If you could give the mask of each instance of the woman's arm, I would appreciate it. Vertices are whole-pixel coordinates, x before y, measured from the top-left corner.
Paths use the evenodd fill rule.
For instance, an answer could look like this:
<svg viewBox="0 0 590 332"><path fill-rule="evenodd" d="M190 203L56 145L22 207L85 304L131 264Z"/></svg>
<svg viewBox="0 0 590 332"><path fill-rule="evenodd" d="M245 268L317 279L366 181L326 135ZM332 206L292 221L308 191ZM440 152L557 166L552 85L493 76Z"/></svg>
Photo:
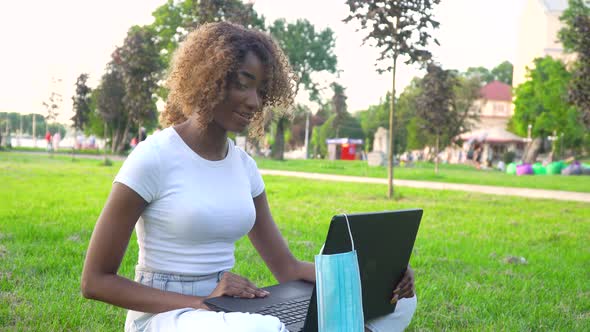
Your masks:
<svg viewBox="0 0 590 332"><path fill-rule="evenodd" d="M255 225L249 233L250 240L261 256L264 261L275 277L280 283L292 280L300 279L315 282L315 268L313 263L300 261L295 258L289 249L277 226L272 217L265 191L254 199L256 211L256 218Z"/></svg>
<svg viewBox="0 0 590 332"><path fill-rule="evenodd" d="M119 267L129 242L134 226L147 204L137 193L125 185L115 182L105 206L97 222L91 238L84 265L81 284L81 290L84 297L102 301L125 308L143 312L157 313L185 307L205 308L202 297L195 297L157 290L117 275Z"/></svg>

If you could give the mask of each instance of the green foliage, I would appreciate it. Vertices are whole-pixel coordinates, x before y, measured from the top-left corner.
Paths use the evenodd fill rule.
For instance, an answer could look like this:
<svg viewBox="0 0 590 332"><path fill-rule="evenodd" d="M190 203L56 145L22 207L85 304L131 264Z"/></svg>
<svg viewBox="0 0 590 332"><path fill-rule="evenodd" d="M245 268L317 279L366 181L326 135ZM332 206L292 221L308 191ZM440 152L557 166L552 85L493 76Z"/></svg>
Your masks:
<svg viewBox="0 0 590 332"><path fill-rule="evenodd" d="M156 36L156 45L160 53L161 59L165 69L169 66L171 58L178 45L186 36L189 32L199 25L207 22L224 21L228 21L251 27L255 27L259 29L264 29L264 18L254 11L252 3L244 3L238 0L184 0L180 1L168 0L165 4L157 8L152 14L154 21L150 26L155 32Z"/></svg>
<svg viewBox="0 0 590 332"><path fill-rule="evenodd" d="M91 110L90 106L91 102L91 94L92 90L87 86L88 74L82 72L79 76L75 85L76 87L75 94L76 95L72 96L74 115L71 119L73 122L74 128L78 130L84 130L89 120Z"/></svg>
<svg viewBox="0 0 590 332"><path fill-rule="evenodd" d="M579 52L582 46L587 43L587 31L579 30L583 27L582 23L584 23L582 19L590 16L590 7L585 0L568 0L568 7L562 14L560 19L564 26L558 33L559 38L563 45L566 51L573 52Z"/></svg>
<svg viewBox="0 0 590 332"><path fill-rule="evenodd" d="M335 137L340 137L340 130L344 125L344 121L348 113L347 108L346 101L347 97L344 92L345 89L339 83L334 82L330 85L333 90L333 96L331 100L332 107L335 113L335 117L333 123L335 130Z"/></svg>
<svg viewBox="0 0 590 332"><path fill-rule="evenodd" d="M364 139L364 134L358 119L352 116L348 113L344 113L342 120L338 130L334 124L337 118L337 114L333 114L330 118L319 127L315 127L313 133L311 141L312 147L312 151L324 158L327 156L327 147L326 140L332 138L357 138Z"/></svg>
<svg viewBox="0 0 590 332"><path fill-rule="evenodd" d="M465 75L465 76L470 77L475 77L477 78L484 84L490 83L496 79L494 75L492 74L490 70L482 66L478 66L480 67L470 67L466 70Z"/></svg>
<svg viewBox="0 0 590 332"><path fill-rule="evenodd" d="M159 52L154 41L155 35L153 29L146 27L133 26L129 31L123 45L117 52L117 56L119 59L125 90L123 101L128 118L135 125L150 123L155 123L157 119L156 101L155 94L157 90L157 86L163 65L159 56Z"/></svg>
<svg viewBox="0 0 590 332"><path fill-rule="evenodd" d="M503 162L507 165L511 163L515 160L516 154L515 156L515 152L511 151L508 151L504 153L502 158Z"/></svg>
<svg viewBox="0 0 590 332"><path fill-rule="evenodd" d="M417 0L402 0L398 1L380 0L347 0L346 2L349 7L351 14L343 21L348 22L355 20L361 24L361 29L370 29L363 41L373 40L380 51L379 61L387 59L396 59L400 56L406 56L406 63L425 62L433 56L426 48L432 37L431 32L441 24L433 18L433 8L440 3L440 0L431 0L427 1ZM388 60L386 67L377 70L382 71L389 71L394 69ZM434 43L438 44L438 40L434 39Z"/></svg>
<svg viewBox="0 0 590 332"><path fill-rule="evenodd" d="M387 93L384 100L380 100L379 104L375 105L370 105L367 110L360 111L355 114L359 120L365 140L365 149L371 149L373 144L374 136L379 127L388 128L390 103L391 94Z"/></svg>
<svg viewBox="0 0 590 332"><path fill-rule="evenodd" d="M435 138L435 161L436 163L435 172L438 173L439 165L438 154L441 146L446 146L450 140L454 136L452 132L457 120L458 115L455 111L453 104L455 90L458 83L455 72L447 70L443 70L439 65L431 64L427 68L427 73L421 81L421 94L416 101L418 113L417 114L421 120L421 125L424 131Z"/></svg>
<svg viewBox="0 0 590 332"><path fill-rule="evenodd" d="M320 103L319 93L320 89L318 83L311 78L311 74L322 72L332 73L336 72L337 58L333 52L335 40L333 31L329 28L316 32L315 26L305 19L300 19L293 23L288 23L283 19L276 19L268 29L285 53L289 60L289 62L299 79L298 85L296 87L297 92L301 86L310 93L310 99ZM283 117L277 120L277 124L272 152L273 157L280 160L283 159L284 139L284 128L287 124L287 119Z"/></svg>
<svg viewBox="0 0 590 332"><path fill-rule="evenodd" d="M377 61L390 60L385 62L385 67L377 67L377 72L392 71L392 97L390 105L389 138L390 151L388 160L389 174L388 196L393 198L393 165L395 146L395 134L393 121L395 117L395 99L396 95L395 86L398 57L404 58L406 65L419 62L424 64L432 58L432 53L426 49L431 40L438 44L437 40L432 38L431 32L440 26L439 22L434 19L433 10L435 5L439 4L441 0L402 0L398 1L380 0L346 0L351 13L343 22L349 22L353 20L360 22L361 29L370 29L362 43L372 40L380 51L380 55Z"/></svg>
<svg viewBox="0 0 590 332"><path fill-rule="evenodd" d="M580 121L581 117L579 112L567 102L567 88L572 76L561 61L548 57L534 59L534 69L528 69L527 74L528 80L516 88L515 99L515 112L511 120L511 127L518 135L527 136L528 124L532 124L532 136L546 138L555 131L558 135L564 132L564 147L568 148L581 147L585 130Z"/></svg>
<svg viewBox="0 0 590 332"><path fill-rule="evenodd" d="M91 127L95 129L94 133L99 136L102 131L102 137L110 137L111 152L122 151L124 146L123 133L128 123L128 117L123 100L125 95L125 85L123 79L122 69L114 58L107 66L106 73L102 76L100 85L96 89L96 109L95 113L91 118ZM106 124L108 129L98 129L99 123L98 118L102 119L102 128ZM98 115L99 117L93 116Z"/></svg>
<svg viewBox="0 0 590 332"><path fill-rule="evenodd" d="M496 67L492 69L491 73L494 77L494 79L512 86L513 70L513 65L508 61L504 61Z"/></svg>
<svg viewBox="0 0 590 332"><path fill-rule="evenodd" d="M508 61L504 61L497 66L491 70L481 66L477 67L469 67L464 74L465 77L478 79L484 85L496 80L507 84L512 86L513 70L513 65Z"/></svg>
<svg viewBox="0 0 590 332"><path fill-rule="evenodd" d="M320 89L317 83L311 78L311 74L321 72L336 73L337 58L334 53L335 39L333 30L327 28L323 30L317 31L314 25L306 19L299 19L294 23L289 23L284 19L277 19L267 28L271 34L277 41L287 56L292 67L299 78L299 84L297 90L301 86L310 93L310 98L315 101L319 101L319 93Z"/></svg>
<svg viewBox="0 0 590 332"><path fill-rule="evenodd" d="M570 0L568 9L563 14L560 18L563 24L563 28L559 32L560 39L563 43L566 50L577 54L577 58L572 69L572 75L569 87L568 99L581 113L582 120L588 130L590 127L590 6L587 1L581 0Z"/></svg>
<svg viewBox="0 0 590 332"><path fill-rule="evenodd" d="M98 165L103 166L104 166L108 167L113 166L113 162L110 158L106 157L108 158L104 158L104 160Z"/></svg>
<svg viewBox="0 0 590 332"><path fill-rule="evenodd" d="M22 131L23 135L33 135L33 116L35 116L35 121L36 131L35 136L38 138L43 138L45 135L46 121L43 115L39 114L22 114L14 112L7 113L5 112L0 112L0 118L1 122L4 122L4 126L8 125L9 131L13 133L21 129L21 121L22 123Z"/></svg>

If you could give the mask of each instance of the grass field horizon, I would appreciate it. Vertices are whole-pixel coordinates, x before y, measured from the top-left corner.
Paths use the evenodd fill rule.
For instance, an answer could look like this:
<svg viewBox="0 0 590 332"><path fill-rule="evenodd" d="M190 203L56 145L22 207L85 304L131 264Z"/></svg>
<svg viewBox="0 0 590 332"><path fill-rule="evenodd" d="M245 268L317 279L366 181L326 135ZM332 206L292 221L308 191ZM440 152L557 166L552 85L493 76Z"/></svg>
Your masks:
<svg viewBox="0 0 590 332"><path fill-rule="evenodd" d="M279 177L265 176L266 189L274 217L296 257L312 261L323 241L332 214L399 209L418 207L424 209L424 215L411 260L416 276L418 308L409 331L445 330L450 331L513 330L584 331L590 326L590 207L585 203L493 196L474 193L398 188L396 201L386 200L386 186L316 181ZM100 161L80 158L73 162L69 157L0 153L0 314L0 330L52 331L57 330L96 331L119 331L123 329L125 310L102 303L83 299L79 290L80 275L90 235L110 189L112 180L121 163L116 161L113 167L99 166ZM242 238L236 245L236 273L246 276L260 286L275 283L274 279L248 241ZM134 235L120 269L120 274L131 278L137 258L137 245Z"/></svg>
<svg viewBox="0 0 590 332"><path fill-rule="evenodd" d="M585 175L579 176L549 175L519 176L506 174L497 170L477 170L473 166L462 164L441 164L439 174L434 174L434 163L420 162L408 167L400 166L394 167L394 179L440 182L524 188L555 190L590 193L590 176ZM291 171L298 171L328 174L346 175L379 178L388 178L387 167L369 166L366 161L351 161L318 159L300 160L285 160L281 161L264 158L256 158L259 169L269 169Z"/></svg>
<svg viewBox="0 0 590 332"><path fill-rule="evenodd" d="M494 170L478 170L469 165L459 164L440 164L440 174L434 174L434 164L425 162L419 162L410 167L398 166L394 167L394 178L400 180L411 180L494 186L566 191L590 193L590 176L585 175L579 176L547 175L523 176L511 175ZM378 178L387 178L387 167L369 166L366 161L352 161L315 159L303 160L297 160L291 159L279 161L266 158L255 158L260 169L293 171ZM48 153L28 151L13 152L2 152L7 156L32 154L49 157ZM59 152L52 157L62 160L72 160L72 152ZM101 155L84 154L86 155L76 155L77 159L95 158L100 159Z"/></svg>

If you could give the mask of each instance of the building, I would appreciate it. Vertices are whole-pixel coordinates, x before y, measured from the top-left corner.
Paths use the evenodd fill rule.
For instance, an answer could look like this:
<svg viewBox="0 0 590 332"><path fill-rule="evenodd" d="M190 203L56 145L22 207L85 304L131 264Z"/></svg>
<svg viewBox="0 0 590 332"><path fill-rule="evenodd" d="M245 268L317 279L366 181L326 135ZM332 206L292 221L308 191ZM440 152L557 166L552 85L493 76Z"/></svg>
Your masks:
<svg viewBox="0 0 590 332"><path fill-rule="evenodd" d="M326 143L328 146L328 160L357 160L361 159L362 149L361 147L363 143L363 139L341 138L326 139Z"/></svg>
<svg viewBox="0 0 590 332"><path fill-rule="evenodd" d="M512 87L505 83L498 81L493 81L484 86L480 91L481 98L476 101L474 106L480 110L479 121L473 125L475 130L496 127L505 128L513 114L512 103Z"/></svg>
<svg viewBox="0 0 590 332"><path fill-rule="evenodd" d="M512 86L499 81L493 81L481 88L480 92L481 98L475 101L474 106L480 111L479 116L479 121L473 123L473 130L459 136L465 144L462 150L467 151L477 146L481 146L483 150L482 155L489 161L499 160L506 151L510 151L521 152L524 147L525 142L523 138L511 133L506 130L509 121L513 114L512 101ZM457 151L450 151L449 162L464 162L466 155Z"/></svg>
<svg viewBox="0 0 590 332"><path fill-rule="evenodd" d="M572 55L565 54L562 44L558 41L558 32L563 26L559 18L568 6L568 0L525 0L526 2L520 21L520 25L519 29L517 53L514 65L513 80L513 86L516 87L526 80L526 68L531 67L535 58L548 56L568 62L572 59Z"/></svg>

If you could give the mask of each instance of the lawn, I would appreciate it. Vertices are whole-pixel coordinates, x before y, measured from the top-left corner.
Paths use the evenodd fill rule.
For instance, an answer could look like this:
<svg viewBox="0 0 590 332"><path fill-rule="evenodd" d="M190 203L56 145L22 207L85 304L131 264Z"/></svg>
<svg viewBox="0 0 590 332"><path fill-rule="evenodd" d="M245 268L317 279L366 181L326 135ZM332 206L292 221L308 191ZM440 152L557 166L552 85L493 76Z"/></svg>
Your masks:
<svg viewBox="0 0 590 332"><path fill-rule="evenodd" d="M590 192L590 176L567 176L555 175L521 176L510 175L493 170L479 170L467 165L454 165L442 164L438 176L434 172L434 165L430 163L418 163L411 167L394 167L394 178L399 179L457 183L484 185L544 189L584 192ZM257 162L259 168L267 169L312 172L333 174L387 178L387 167L369 167L366 161L335 161L315 159L309 160L292 160L278 161L269 159L259 158Z"/></svg>
<svg viewBox="0 0 590 332"><path fill-rule="evenodd" d="M459 331L503 330L508 331L584 331L590 326L590 207L583 203L491 196L470 193L399 188L396 201L385 200L386 186L314 181L270 176L264 178L275 219L296 256L308 260L319 250L332 215L343 211L356 212L419 207L425 211L411 261L416 273L419 307L410 329L414 331L438 330ZM0 331L122 331L126 311L101 303L83 299L79 292L79 280L86 248L96 219L103 205L120 162L111 167L99 166L99 161L79 159L73 163L69 157L35 156L0 152L0 303ZM235 270L261 286L271 284L274 280L246 239L237 244L237 265ZM137 257L137 245L133 237L120 273L131 278ZM520 265L520 256L527 261Z"/></svg>

